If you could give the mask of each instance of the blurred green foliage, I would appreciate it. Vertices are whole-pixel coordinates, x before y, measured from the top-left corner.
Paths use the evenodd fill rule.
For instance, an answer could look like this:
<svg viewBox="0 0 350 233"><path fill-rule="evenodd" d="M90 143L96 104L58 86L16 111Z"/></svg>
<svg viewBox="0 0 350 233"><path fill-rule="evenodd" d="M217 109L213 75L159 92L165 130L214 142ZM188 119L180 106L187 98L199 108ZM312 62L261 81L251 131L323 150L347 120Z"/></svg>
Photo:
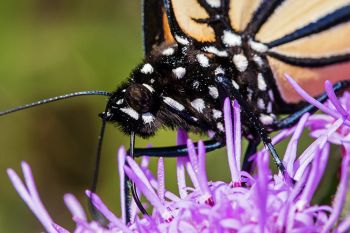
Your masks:
<svg viewBox="0 0 350 233"><path fill-rule="evenodd" d="M47 97L83 90L112 90L128 76L133 67L141 61L143 57L140 10L139 1L117 0L1 0L0 7L0 90L1 97L0 108L5 109ZM20 173L20 161L25 160L31 165L43 201L54 220L64 226L73 226L70 215L64 205L63 198L64 193L73 193L86 205L84 190L90 187L93 168L96 145L100 124L97 114L104 109L106 99L102 97L81 97L28 110L0 118L0 143L1 147L0 180L0 232L42 232L41 226L13 189L6 174L6 168L11 167ZM128 137L124 136L114 126L109 126L106 131L98 193L114 212L119 213L119 196L116 152L119 145L128 145ZM223 150L208 154L208 178L213 179L229 180L228 166ZM154 138L148 141L137 139L137 146L146 146L149 142L155 146L170 145L175 142L175 133L162 131ZM171 191L176 189L174 159L166 160L167 186ZM335 167L331 176L336 172Z"/></svg>

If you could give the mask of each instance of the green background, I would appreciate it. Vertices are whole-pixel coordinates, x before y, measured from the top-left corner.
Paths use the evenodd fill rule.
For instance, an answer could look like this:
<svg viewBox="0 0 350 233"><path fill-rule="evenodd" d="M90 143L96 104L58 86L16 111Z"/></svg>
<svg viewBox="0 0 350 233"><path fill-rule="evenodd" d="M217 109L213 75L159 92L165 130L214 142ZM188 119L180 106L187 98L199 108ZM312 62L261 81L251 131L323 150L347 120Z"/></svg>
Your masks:
<svg viewBox="0 0 350 233"><path fill-rule="evenodd" d="M143 56L140 11L139 1L118 0L1 0L0 8L0 109L5 109L44 98L82 90L114 90L122 80L126 79L133 68L141 61ZM105 97L82 97L38 107L0 118L0 232L42 232L41 225L16 193L8 179L5 169L11 167L20 173L20 163L23 159L31 165L41 197L54 221L70 229L73 225L70 214L64 205L63 198L64 193L73 193L86 205L84 190L90 187L94 163L94 157L100 124L97 114L103 111L106 101ZM120 216L119 205L119 190L116 154L119 145L128 145L128 137L122 134L110 124L106 131L98 193L109 207ZM207 162L209 179L229 181L229 172L224 152L220 151L209 154ZM162 131L155 137L147 141L137 139L137 146L145 146L151 142L153 146L172 145L175 141L175 133ZM176 191L175 168L174 160L166 160L166 187ZM324 188L329 189L336 186L337 176L334 167L327 178L334 182L325 182ZM331 157L332 162L339 160L339 156ZM319 194L320 199L325 198L326 194Z"/></svg>

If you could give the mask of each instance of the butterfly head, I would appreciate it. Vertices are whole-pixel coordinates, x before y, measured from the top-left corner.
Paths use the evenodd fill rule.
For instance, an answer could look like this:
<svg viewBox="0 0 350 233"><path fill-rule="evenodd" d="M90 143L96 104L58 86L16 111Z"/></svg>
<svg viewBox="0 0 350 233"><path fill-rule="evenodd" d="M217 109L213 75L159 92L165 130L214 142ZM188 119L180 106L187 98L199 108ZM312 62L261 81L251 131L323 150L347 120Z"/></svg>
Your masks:
<svg viewBox="0 0 350 233"><path fill-rule="evenodd" d="M127 83L123 84L113 93L108 102L107 107L107 111L101 115L108 121L115 123L127 134L133 132L142 137L146 137L154 135L155 131L159 127L159 123L157 122L156 115L159 109L159 100L160 98L151 82L141 82L143 81L151 79L149 73L145 74L139 67L133 73Z"/></svg>

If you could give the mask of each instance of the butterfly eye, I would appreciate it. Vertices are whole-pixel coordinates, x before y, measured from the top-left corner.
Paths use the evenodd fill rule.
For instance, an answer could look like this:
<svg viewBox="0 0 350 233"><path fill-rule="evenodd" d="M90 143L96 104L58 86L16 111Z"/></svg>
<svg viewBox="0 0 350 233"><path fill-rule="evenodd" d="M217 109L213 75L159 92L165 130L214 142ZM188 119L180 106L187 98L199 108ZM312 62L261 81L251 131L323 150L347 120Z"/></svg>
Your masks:
<svg viewBox="0 0 350 233"><path fill-rule="evenodd" d="M150 86L146 84L132 84L127 88L125 96L125 99L128 105L135 110L140 113L143 113L150 112L154 105L154 94L153 96L154 89Z"/></svg>

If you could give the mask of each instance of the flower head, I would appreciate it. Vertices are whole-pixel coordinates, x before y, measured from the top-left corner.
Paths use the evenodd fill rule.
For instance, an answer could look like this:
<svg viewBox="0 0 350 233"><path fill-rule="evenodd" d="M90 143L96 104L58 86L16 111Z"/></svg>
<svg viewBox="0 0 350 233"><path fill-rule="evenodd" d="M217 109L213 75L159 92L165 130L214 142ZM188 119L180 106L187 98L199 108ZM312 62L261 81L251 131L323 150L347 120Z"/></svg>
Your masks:
<svg viewBox="0 0 350 233"><path fill-rule="evenodd" d="M240 108L237 102L231 103L229 99L225 100L224 108L227 157L232 182L212 181L207 176L205 165L206 157L204 142L198 141L198 150L183 130L178 132L178 144L186 143L189 151L188 156L177 159L177 173L178 195L166 189L164 163L163 158L159 158L157 174L153 174L148 167L149 157L144 156L140 164L128 157L123 146L119 150L118 155L121 189L124 189L124 172L136 184L139 195L143 195L151 205L151 216L140 216L134 202L131 207L131 223L125 224L126 216L118 217L107 208L96 194L87 192L87 196L91 198L94 205L108 221L107 227L96 221L89 221L77 200L70 194L65 195L65 202L72 214L76 225L75 232L273 232L348 232L350 228L350 216L339 222L339 220L348 187L350 154L348 111L350 103L347 92L339 101L335 96L328 83L326 83L326 91L330 98L329 103L321 104L304 92L291 78L287 77L297 91L307 100L326 113L312 116L305 114L296 126L279 132L273 139L274 144L291 137L283 159L289 175L295 182L292 182L280 173L273 173L269 167L269 155L266 149L261 150L254 156L255 172L251 174L241 170L241 135ZM25 180L25 185L13 170L8 170L9 175L18 192L48 232L68 232L64 228L55 223L43 206L37 193L29 166L23 162L22 167ZM316 205L311 203L326 167L329 156L331 143L341 145L343 149L340 181L332 205ZM311 131L310 136L317 138L301 155L297 154L298 143L302 132L307 126ZM121 195L123 214L127 207L123 205L126 197ZM186 172L190 179L191 185L186 181Z"/></svg>

